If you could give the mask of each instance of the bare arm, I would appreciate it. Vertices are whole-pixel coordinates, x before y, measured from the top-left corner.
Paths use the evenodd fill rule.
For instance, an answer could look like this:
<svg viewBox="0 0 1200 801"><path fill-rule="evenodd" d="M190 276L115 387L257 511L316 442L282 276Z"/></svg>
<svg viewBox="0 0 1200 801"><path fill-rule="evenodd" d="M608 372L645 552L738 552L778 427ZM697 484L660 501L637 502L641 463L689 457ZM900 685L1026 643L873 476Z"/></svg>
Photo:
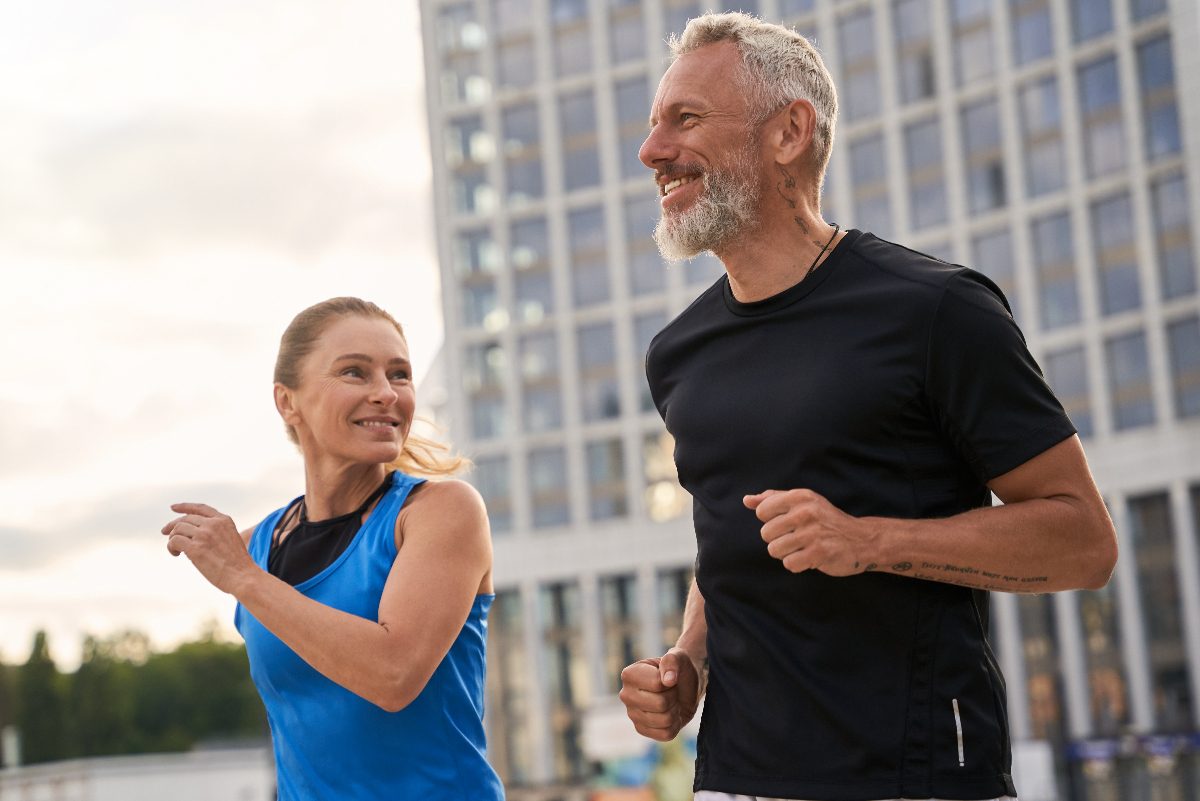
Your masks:
<svg viewBox="0 0 1200 801"><path fill-rule="evenodd" d="M227 516L200 511L200 505L178 505L185 519L202 518L199 525L185 525L182 531L168 531L170 549L186 554L215 586L234 595L250 613L319 672L352 692L390 712L404 708L420 693L462 628L478 591L490 591L491 546L485 509L476 491L461 481L432 482L401 516L403 543L383 590L377 621L345 613L308 598L284 582L257 568L245 553L244 543Z"/></svg>
<svg viewBox="0 0 1200 801"><path fill-rule="evenodd" d="M944 519L909 520L875 517L852 518L811 490L769 491L744 499L764 523L761 532L770 553L794 573L813 568L838 577L876 570L982 589L1012 592L1045 592L1105 586L1112 572L1117 556L1116 532L1088 467L1078 438L1073 436L990 482L988 487L1004 502L1004 506L973 510Z"/></svg>

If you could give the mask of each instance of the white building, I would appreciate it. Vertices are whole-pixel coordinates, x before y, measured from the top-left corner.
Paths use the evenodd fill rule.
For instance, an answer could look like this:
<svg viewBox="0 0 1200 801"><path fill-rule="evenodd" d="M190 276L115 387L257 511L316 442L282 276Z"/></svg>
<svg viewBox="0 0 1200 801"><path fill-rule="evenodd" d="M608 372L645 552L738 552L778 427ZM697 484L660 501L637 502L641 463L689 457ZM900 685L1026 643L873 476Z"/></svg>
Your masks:
<svg viewBox="0 0 1200 801"><path fill-rule="evenodd" d="M273 801L275 797L275 769L270 747L199 750L186 753L93 758L50 763L0 770L0 801L175 801Z"/></svg>
<svg viewBox="0 0 1200 801"><path fill-rule="evenodd" d="M843 111L824 201L825 217L982 270L1002 285L1041 365L1077 424L1120 531L1122 556L1114 581L1101 592L995 597L994 640L1009 682L1011 726L1022 753L1054 755L1058 798L1131 798L1153 782L1164 798L1197 798L1200 716L1200 205L1200 10L1192 0L732 0L724 4L794 26L817 43L838 83ZM718 0L421 0L446 331L444 358L452 440L479 464L473 478L492 510L499 595L492 620L489 720L494 762L512 788L579 788L592 771L582 735L588 716L611 708L620 667L673 641L694 555L688 502L672 475L671 446L647 397L641 362L650 337L720 272L714 259L664 267L648 235L658 212L655 187L636 157L670 32Z"/></svg>

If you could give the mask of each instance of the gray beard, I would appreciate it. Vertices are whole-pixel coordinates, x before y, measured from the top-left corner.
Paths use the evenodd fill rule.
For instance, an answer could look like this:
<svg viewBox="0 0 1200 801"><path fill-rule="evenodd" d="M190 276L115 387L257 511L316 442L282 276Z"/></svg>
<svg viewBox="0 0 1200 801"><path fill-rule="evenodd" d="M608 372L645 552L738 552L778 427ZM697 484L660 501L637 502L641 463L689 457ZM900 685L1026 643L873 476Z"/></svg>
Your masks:
<svg viewBox="0 0 1200 801"><path fill-rule="evenodd" d="M731 168L711 170L704 173L702 194L691 207L680 213L669 216L664 212L656 225L653 235L662 257L667 261L674 262L689 260L706 251L714 251L752 229L757 222L757 207L760 196L760 189L752 174L748 152L742 152Z"/></svg>

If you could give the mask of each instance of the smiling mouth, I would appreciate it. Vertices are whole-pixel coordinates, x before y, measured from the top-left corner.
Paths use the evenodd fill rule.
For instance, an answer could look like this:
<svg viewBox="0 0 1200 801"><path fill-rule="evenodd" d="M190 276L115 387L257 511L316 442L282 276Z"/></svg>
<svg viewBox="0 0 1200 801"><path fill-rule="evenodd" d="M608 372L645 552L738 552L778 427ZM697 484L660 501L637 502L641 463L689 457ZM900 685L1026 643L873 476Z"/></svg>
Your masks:
<svg viewBox="0 0 1200 801"><path fill-rule="evenodd" d="M399 427L399 422L379 421L359 421L354 424L359 427L378 429L389 428L393 429Z"/></svg>
<svg viewBox="0 0 1200 801"><path fill-rule="evenodd" d="M695 180L700 176L688 175L673 180L661 186L660 191L662 198L667 196L680 187Z"/></svg>

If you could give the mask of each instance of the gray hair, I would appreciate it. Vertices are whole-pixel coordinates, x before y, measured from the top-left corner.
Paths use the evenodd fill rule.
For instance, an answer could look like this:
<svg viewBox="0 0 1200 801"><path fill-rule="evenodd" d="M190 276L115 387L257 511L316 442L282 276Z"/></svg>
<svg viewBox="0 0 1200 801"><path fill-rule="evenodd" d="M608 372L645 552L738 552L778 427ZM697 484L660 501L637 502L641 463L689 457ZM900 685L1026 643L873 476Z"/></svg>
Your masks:
<svg viewBox="0 0 1200 801"><path fill-rule="evenodd" d="M823 176L833 144L838 107L836 91L831 77L818 51L807 39L795 31L741 12L710 13L689 20L681 36L672 35L668 42L673 60L707 45L731 40L737 46L745 69L739 79L749 99L752 126L756 126L787 104L798 99L808 100L814 106L816 117L812 155L819 179Z"/></svg>

